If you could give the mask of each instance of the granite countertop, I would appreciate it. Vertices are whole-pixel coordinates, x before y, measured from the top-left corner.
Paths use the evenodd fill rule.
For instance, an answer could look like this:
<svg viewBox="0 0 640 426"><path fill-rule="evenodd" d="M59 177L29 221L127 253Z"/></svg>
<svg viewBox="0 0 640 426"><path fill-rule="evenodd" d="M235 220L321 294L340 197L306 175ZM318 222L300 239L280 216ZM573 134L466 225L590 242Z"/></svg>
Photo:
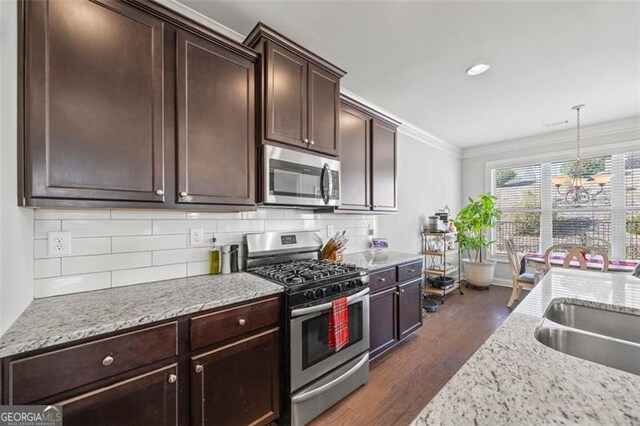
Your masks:
<svg viewBox="0 0 640 426"><path fill-rule="evenodd" d="M371 271L409 262L422 259L422 256L418 254L413 254L384 250L369 250L369 251L347 254L343 255L343 262L353 264L359 267L367 269Z"/></svg>
<svg viewBox="0 0 640 426"><path fill-rule="evenodd" d="M585 425L614 424L640 424L640 376L571 356L547 347L535 339L534 331L551 301L566 301L616 311L640 315L640 280L628 275L553 268L493 334L439 392L413 421L411 425L509 425L576 424Z"/></svg>
<svg viewBox="0 0 640 426"><path fill-rule="evenodd" d="M0 338L0 357L4 357L98 335L180 316L205 310L225 306L282 292L284 288L261 278L242 272L228 275L200 276L162 281L117 288L39 299L35 299Z"/></svg>

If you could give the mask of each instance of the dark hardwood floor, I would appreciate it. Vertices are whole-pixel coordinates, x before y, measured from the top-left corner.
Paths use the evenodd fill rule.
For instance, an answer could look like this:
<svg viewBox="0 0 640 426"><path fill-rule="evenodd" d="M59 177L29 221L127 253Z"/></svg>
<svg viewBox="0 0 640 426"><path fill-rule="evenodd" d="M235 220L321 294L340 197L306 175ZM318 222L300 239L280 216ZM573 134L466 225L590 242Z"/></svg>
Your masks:
<svg viewBox="0 0 640 426"><path fill-rule="evenodd" d="M464 296L456 292L450 295L436 313L427 314L423 327L404 343L372 362L368 384L353 393L313 421L310 425L408 425L422 409L511 312L506 306L511 292L510 288L492 286L490 290L465 289Z"/></svg>

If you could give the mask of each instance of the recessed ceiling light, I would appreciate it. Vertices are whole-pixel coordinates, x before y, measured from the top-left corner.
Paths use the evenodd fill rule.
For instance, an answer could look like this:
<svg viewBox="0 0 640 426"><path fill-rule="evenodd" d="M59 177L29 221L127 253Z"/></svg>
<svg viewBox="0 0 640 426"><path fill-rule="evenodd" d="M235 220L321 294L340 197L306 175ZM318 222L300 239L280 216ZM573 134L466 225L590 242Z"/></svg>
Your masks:
<svg viewBox="0 0 640 426"><path fill-rule="evenodd" d="M465 70L466 74L472 76L478 75L483 73L485 72L491 67L490 64L480 63L482 64L477 64L470 67Z"/></svg>

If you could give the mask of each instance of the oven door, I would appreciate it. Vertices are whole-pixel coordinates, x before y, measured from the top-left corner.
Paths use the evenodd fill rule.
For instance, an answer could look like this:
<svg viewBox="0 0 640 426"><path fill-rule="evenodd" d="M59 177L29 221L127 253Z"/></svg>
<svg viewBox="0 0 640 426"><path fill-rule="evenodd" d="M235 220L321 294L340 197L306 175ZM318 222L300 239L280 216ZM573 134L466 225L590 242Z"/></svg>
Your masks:
<svg viewBox="0 0 640 426"><path fill-rule="evenodd" d="M328 348L328 328L330 303L292 310L291 315L290 340L290 349L291 393L351 360L369 349L369 289L367 288L348 297L348 312L349 344L339 351Z"/></svg>
<svg viewBox="0 0 640 426"><path fill-rule="evenodd" d="M269 204L312 206L335 206L339 204L340 186L340 162L337 160L267 145L264 148L264 193L263 202Z"/></svg>

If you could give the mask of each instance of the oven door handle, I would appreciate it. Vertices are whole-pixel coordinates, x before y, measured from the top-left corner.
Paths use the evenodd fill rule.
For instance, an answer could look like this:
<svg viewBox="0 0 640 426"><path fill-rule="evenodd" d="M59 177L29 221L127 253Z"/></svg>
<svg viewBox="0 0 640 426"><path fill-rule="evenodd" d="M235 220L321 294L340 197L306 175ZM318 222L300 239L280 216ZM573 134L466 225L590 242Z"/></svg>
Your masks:
<svg viewBox="0 0 640 426"><path fill-rule="evenodd" d="M333 303L329 302L323 304L304 308L296 309L292 310L291 317L293 318L305 315L322 311L331 308L332 304ZM370 292L370 288L366 288L360 292L347 297L348 304L350 304L354 301L366 295Z"/></svg>
<svg viewBox="0 0 640 426"><path fill-rule="evenodd" d="M316 396L338 385L342 382L347 379L363 366L363 365L369 361L369 356L368 351L358 362L358 363L351 368L346 372L340 376L333 380L317 388L305 393L292 397L291 402L294 403L300 403Z"/></svg>

